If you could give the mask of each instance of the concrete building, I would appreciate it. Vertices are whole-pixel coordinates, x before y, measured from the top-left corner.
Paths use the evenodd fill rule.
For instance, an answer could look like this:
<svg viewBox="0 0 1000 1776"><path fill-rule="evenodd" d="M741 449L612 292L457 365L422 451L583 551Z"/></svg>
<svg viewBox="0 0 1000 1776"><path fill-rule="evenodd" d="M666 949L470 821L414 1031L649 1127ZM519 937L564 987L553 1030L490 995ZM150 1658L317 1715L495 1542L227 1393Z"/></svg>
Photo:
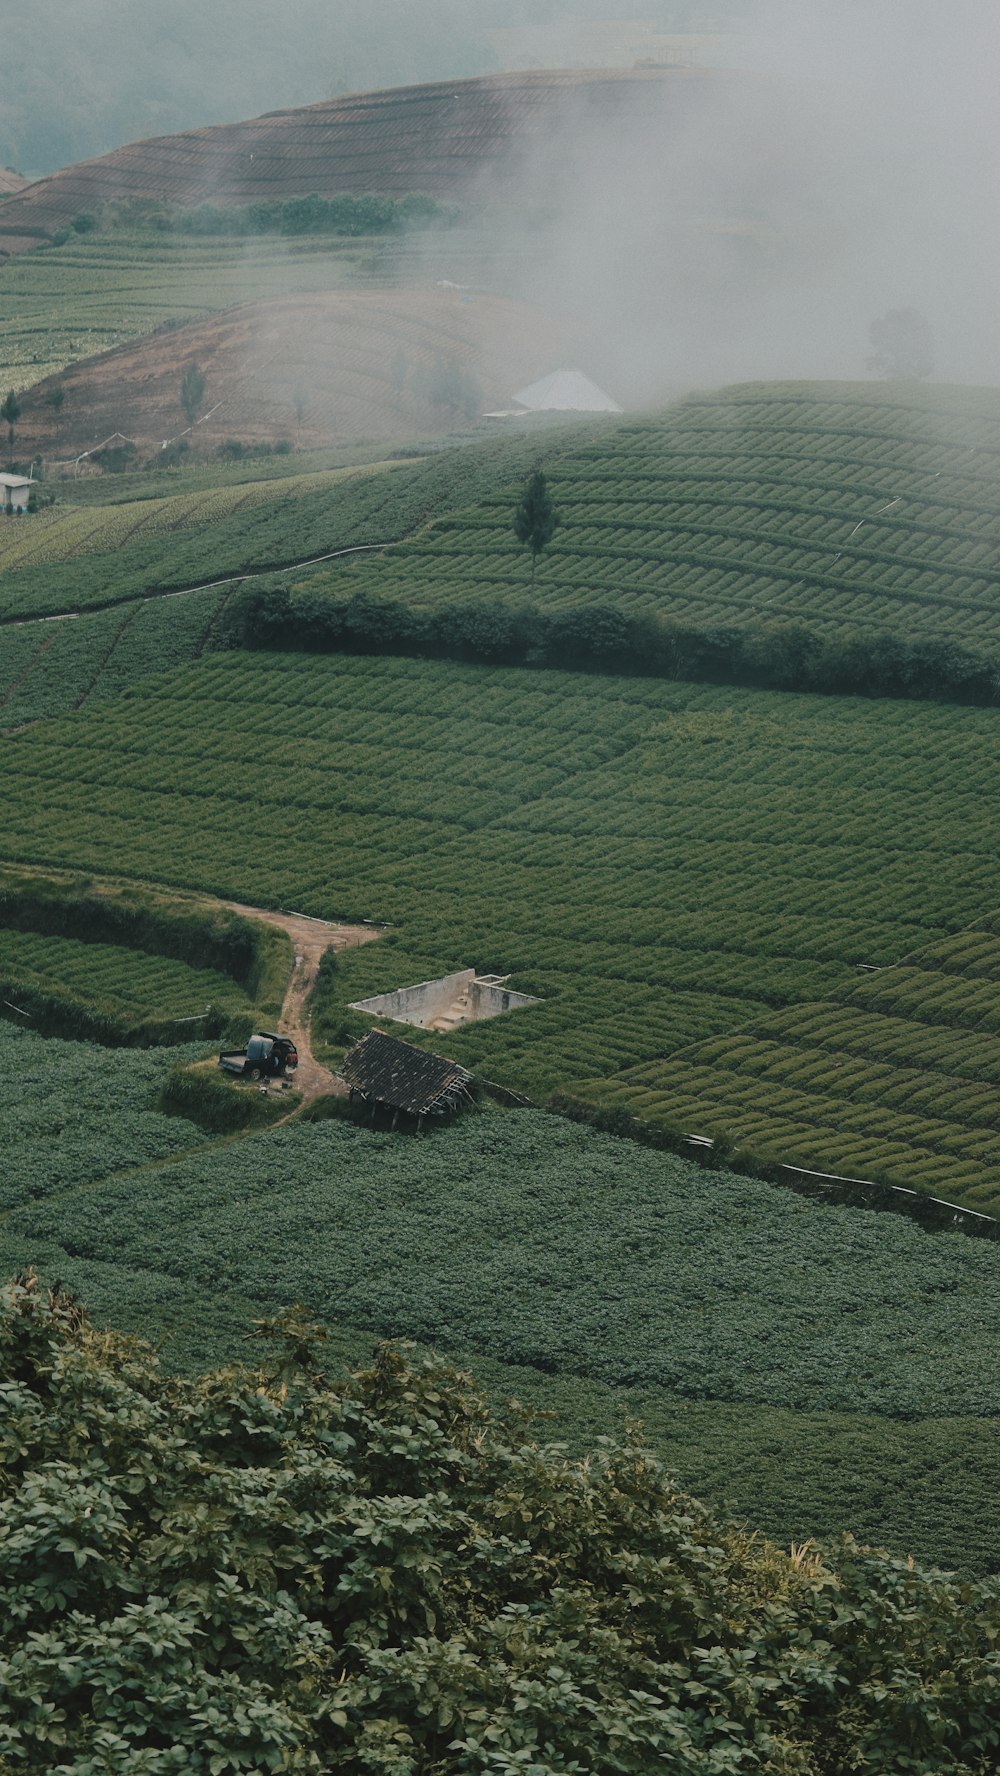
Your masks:
<svg viewBox="0 0 1000 1776"><path fill-rule="evenodd" d="M0 473L0 502L4 507L13 506L15 510L24 512L27 508L28 500L34 484L27 478L22 475L6 473Z"/></svg>

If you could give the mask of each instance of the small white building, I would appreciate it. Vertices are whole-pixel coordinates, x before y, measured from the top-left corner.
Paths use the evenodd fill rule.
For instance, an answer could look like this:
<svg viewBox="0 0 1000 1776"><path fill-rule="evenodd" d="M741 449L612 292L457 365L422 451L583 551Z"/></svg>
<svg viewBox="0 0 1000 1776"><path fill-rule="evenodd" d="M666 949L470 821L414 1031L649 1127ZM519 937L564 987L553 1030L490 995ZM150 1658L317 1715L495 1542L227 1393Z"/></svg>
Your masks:
<svg viewBox="0 0 1000 1776"><path fill-rule="evenodd" d="M579 370L559 370L518 391L512 398L520 408L532 412L601 412L621 414L624 409Z"/></svg>
<svg viewBox="0 0 1000 1776"><path fill-rule="evenodd" d="M0 504L5 508L11 505L15 510L23 512L27 509L29 497L34 485L30 480L22 475L7 473L0 473Z"/></svg>

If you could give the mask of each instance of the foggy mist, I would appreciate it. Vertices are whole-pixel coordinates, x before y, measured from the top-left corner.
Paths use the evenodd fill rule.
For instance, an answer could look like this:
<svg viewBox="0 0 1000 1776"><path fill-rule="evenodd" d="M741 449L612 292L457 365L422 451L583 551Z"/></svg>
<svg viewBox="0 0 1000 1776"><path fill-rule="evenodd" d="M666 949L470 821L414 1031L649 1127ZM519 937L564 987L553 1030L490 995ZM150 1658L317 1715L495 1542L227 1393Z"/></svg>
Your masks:
<svg viewBox="0 0 1000 1776"><path fill-rule="evenodd" d="M530 184L550 198L553 225L523 294L581 320L592 337L591 369L627 405L647 405L680 389L754 378L864 378L871 320L891 308L914 307L928 317L936 340L936 380L1000 382L996 297L1000 274L1000 136L995 97L1000 79L1000 14L993 0L803 0L765 0L735 44L734 75L693 75L612 145L582 111L571 152L537 155Z"/></svg>

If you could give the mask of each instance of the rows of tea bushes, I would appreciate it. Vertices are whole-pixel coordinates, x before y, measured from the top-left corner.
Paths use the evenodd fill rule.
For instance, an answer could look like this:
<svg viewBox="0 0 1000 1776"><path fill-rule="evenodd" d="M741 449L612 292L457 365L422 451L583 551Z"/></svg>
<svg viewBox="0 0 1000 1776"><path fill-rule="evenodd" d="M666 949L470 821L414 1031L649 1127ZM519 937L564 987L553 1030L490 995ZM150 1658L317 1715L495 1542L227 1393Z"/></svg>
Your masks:
<svg viewBox="0 0 1000 1776"><path fill-rule="evenodd" d="M164 324L201 319L213 312L248 301L334 287L350 276L358 251L345 244L295 243L273 238L257 238L252 241L159 236L146 232L71 235L60 247L16 256L4 265L4 319L5 359L16 387L22 389L80 359L142 336Z"/></svg>
<svg viewBox="0 0 1000 1776"><path fill-rule="evenodd" d="M187 1034L219 1035L232 1016L252 1011L251 999L236 983L216 970L195 967L178 959L111 945L37 933L0 929L0 981L5 997L14 993L22 1005L40 995L44 998L69 1001L93 1020L108 1019L113 1030L123 1024L135 1029L175 1025L175 1040Z"/></svg>
<svg viewBox="0 0 1000 1776"><path fill-rule="evenodd" d="M270 576L245 583L231 605L224 632L238 646L319 652L374 653L585 670L823 693L930 699L987 705L1000 704L1000 653L965 647L940 634L909 636L867 628L822 634L799 622L750 621L731 625L625 613L610 603L552 610L528 604L515 608L485 605L477 596L464 603L424 608L359 589L342 598L316 589L308 578L293 592Z"/></svg>
<svg viewBox="0 0 1000 1776"><path fill-rule="evenodd" d="M640 1415L668 1464L776 1532L798 1540L850 1524L882 1543L965 1568L1000 1566L1000 1525L992 1476L998 1435L994 1348L1000 1339L995 1246L925 1233L897 1218L822 1208L765 1185L702 1169L537 1113L484 1113L424 1141L362 1132L339 1122L290 1127L21 1209L0 1225L0 1258L9 1270L31 1259L85 1297L98 1320L168 1336L167 1360L215 1361L238 1354L250 1320L296 1298L336 1326L335 1348L361 1354L373 1334L417 1337L473 1363L496 1395L514 1393L561 1415L543 1434L573 1441L619 1429L628 1411Z"/></svg>
<svg viewBox="0 0 1000 1776"><path fill-rule="evenodd" d="M64 620L37 619L0 631L0 727L9 729L81 706L91 697L112 698L144 676L184 664L215 646L220 634L220 621L231 591L223 588L173 598L168 595Z"/></svg>
<svg viewBox="0 0 1000 1776"><path fill-rule="evenodd" d="M652 1123L677 1124L754 1149L757 1156L919 1189L997 1216L1000 1209L1000 923L995 916L836 992L830 1000L754 1020L745 1028L625 1073L611 1084L593 1083L599 1101L619 1106Z"/></svg>
<svg viewBox="0 0 1000 1776"><path fill-rule="evenodd" d="M278 568L328 551L403 537L434 514L480 499L497 486L510 487L529 468L538 446L531 438L516 435L488 440L472 451L452 450L424 456L384 472L336 470L293 483L294 495L282 479L272 500L264 496L268 483L251 482L244 509L233 509L234 488L194 496L204 505L167 496L155 525L148 514L139 529L133 505L109 507L101 520L88 505L73 519L87 552L74 555L70 572L66 561L22 565L4 576L0 589L0 621L118 604L154 592L207 583L251 569ZM105 521L109 539L105 549L92 553L99 522ZM30 520L25 519L17 534L19 540ZM47 533L40 531L40 549Z"/></svg>
<svg viewBox="0 0 1000 1776"><path fill-rule="evenodd" d="M357 587L428 609L478 603L488 610L532 600L551 613L601 605L627 617L669 618L697 627L801 623L819 637L865 630L961 641L992 654L997 646L1000 518L994 471L1000 446L1000 399L991 391L838 384L777 384L740 387L693 399L649 419L630 421L592 443L539 455L561 523L534 576L512 533L512 494L499 490L474 509L455 513L390 556L327 575L333 593Z"/></svg>
<svg viewBox="0 0 1000 1776"><path fill-rule="evenodd" d="M280 1008L291 965L290 943L282 932L211 904L152 891L3 868L0 875L0 992L5 1017L39 1031L86 1038L114 1045L174 1044L184 1037L216 1037L236 1019L238 1027L258 1016L274 1017Z"/></svg>
<svg viewBox="0 0 1000 1776"><path fill-rule="evenodd" d="M340 1013L355 999L466 966L502 973L544 1002L532 1010L458 1031L448 1040L457 1057L544 1102L549 1092L661 1057L789 1005L808 1003L970 921L994 899L998 824L991 711L722 691L641 680L379 659L226 653L16 738L0 837L5 856L130 875L333 918L372 918L395 927L386 939L345 956L336 981ZM323 1029L337 1043L337 1012Z"/></svg>

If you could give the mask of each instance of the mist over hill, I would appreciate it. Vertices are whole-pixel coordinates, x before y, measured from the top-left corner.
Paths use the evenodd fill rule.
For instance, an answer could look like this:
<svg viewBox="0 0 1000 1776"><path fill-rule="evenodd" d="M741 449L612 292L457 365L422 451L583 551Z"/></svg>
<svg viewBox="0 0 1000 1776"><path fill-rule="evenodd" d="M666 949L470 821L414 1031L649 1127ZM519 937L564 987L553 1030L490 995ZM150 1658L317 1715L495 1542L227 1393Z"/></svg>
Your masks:
<svg viewBox="0 0 1000 1776"><path fill-rule="evenodd" d="M309 104L342 93L494 71L512 56L508 33L523 26L557 25L570 56L586 56L587 46L575 46L574 29L594 19L612 22L635 17L666 31L724 26L745 12L747 0L340 0L288 0L278 13L263 0L218 0L209 8L189 0L73 0L35 0L27 30L12 0L0 0L4 32L5 95L0 127L0 161L35 177L145 137L244 118L278 107ZM529 65L531 44L514 56L515 65Z"/></svg>

